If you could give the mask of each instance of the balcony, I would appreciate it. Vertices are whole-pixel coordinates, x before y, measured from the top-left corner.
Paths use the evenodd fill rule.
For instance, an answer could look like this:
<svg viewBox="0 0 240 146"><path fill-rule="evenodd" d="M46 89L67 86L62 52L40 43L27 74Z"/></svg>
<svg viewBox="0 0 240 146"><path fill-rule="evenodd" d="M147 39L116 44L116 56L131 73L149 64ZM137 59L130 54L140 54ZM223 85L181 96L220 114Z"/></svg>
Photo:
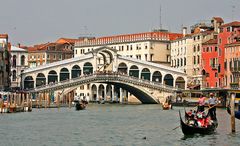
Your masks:
<svg viewBox="0 0 240 146"><path fill-rule="evenodd" d="M233 74L236 73L240 73L240 67L231 67L230 70Z"/></svg>
<svg viewBox="0 0 240 146"><path fill-rule="evenodd" d="M239 87L239 83L237 82L234 82L230 83L231 90L232 89L238 89Z"/></svg>

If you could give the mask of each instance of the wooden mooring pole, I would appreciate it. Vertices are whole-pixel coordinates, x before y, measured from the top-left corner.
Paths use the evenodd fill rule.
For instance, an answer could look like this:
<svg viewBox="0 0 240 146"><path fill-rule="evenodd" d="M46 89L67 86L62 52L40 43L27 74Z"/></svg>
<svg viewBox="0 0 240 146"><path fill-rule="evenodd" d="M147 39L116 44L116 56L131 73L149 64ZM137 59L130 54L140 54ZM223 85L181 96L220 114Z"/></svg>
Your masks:
<svg viewBox="0 0 240 146"><path fill-rule="evenodd" d="M231 129L232 133L235 133L236 132L235 127L235 98L236 94L234 93L232 93L231 96Z"/></svg>

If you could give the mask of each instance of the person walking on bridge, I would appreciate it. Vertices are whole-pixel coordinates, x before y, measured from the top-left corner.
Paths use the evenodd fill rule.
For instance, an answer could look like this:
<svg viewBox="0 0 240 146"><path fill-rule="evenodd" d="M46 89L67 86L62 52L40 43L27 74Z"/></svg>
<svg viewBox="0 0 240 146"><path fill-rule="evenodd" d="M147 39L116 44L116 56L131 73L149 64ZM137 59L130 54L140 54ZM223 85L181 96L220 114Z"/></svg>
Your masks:
<svg viewBox="0 0 240 146"><path fill-rule="evenodd" d="M209 108L209 113L212 120L217 120L216 115L216 105L218 102L216 98L215 98L213 93L210 93L210 97L208 101L208 105L210 109Z"/></svg>

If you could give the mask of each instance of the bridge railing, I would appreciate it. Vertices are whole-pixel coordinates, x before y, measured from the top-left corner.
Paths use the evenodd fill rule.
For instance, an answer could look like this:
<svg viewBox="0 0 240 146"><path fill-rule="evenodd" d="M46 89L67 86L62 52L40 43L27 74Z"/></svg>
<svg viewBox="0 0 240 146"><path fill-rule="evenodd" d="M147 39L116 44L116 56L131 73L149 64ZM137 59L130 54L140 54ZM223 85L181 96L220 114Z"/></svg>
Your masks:
<svg viewBox="0 0 240 146"><path fill-rule="evenodd" d="M90 80L92 81L101 79L110 80L122 79L123 80L126 82L131 82L137 84L144 84L154 86L158 88L161 88L171 90L177 90L173 86L165 85L159 82L152 81L144 79L136 78L138 77L129 76L125 74L117 73L113 72L109 73L101 73L102 72L98 73L92 74L80 76L75 78L73 78L58 82L54 83L50 83L46 85L39 86L34 89L29 89L30 92L33 92L39 90L45 90L48 88L53 88L59 86L67 84L65 83L69 84L85 80Z"/></svg>

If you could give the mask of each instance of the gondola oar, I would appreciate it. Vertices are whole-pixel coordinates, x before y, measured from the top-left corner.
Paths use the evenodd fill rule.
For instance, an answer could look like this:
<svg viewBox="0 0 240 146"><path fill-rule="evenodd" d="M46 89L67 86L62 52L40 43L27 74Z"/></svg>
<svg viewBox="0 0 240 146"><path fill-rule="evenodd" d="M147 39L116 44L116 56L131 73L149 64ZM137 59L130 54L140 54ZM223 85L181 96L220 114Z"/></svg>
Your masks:
<svg viewBox="0 0 240 146"><path fill-rule="evenodd" d="M176 127L171 130L174 130L180 127L180 125Z"/></svg>
<svg viewBox="0 0 240 146"><path fill-rule="evenodd" d="M209 108L204 110L203 112L205 112L211 109L219 104L219 103L216 104L210 107Z"/></svg>

